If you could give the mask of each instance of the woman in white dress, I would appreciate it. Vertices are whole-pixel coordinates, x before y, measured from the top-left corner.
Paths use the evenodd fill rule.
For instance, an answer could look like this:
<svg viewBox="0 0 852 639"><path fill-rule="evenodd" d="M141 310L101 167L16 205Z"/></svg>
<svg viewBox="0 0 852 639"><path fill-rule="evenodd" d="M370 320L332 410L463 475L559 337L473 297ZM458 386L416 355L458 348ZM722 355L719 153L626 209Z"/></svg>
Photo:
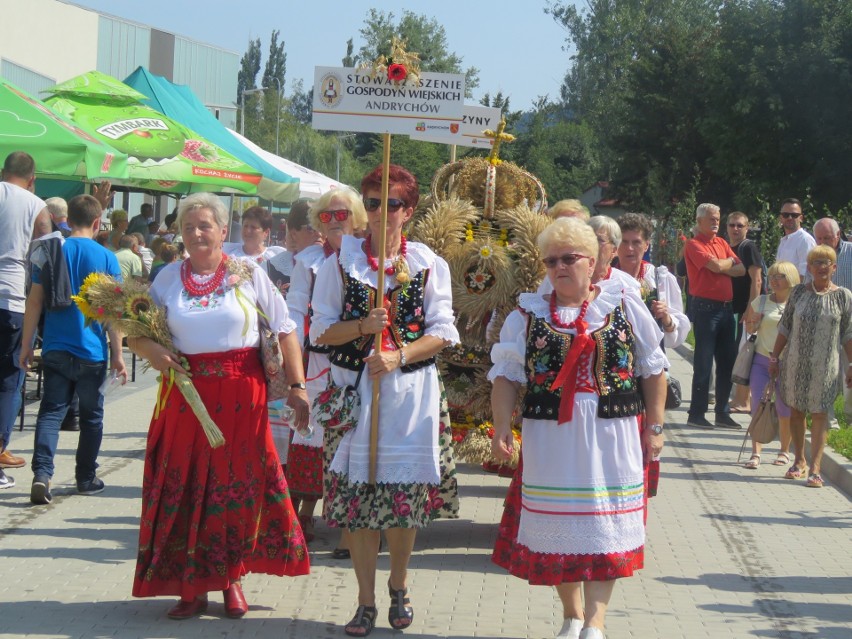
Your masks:
<svg viewBox="0 0 852 639"><path fill-rule="evenodd" d="M332 479L326 511L328 524L350 529L350 549L358 586L358 609L344 629L349 636L366 636L372 631L377 614L375 594L376 566L381 531L385 531L391 566L388 588L392 600L387 620L393 629L402 630L411 625L414 614L407 593L407 568L418 529L458 506L442 496L441 462L442 404L446 405L434 359L442 349L460 340L454 324L449 265L423 244L405 241L401 231L412 215L419 197L416 179L402 167L390 165L387 227L381 228L381 166L365 177L361 186L370 234L363 240L344 235L339 260L325 260L318 274L312 301L313 315L310 333L312 343L330 345L331 374L335 385L354 385L359 371L367 367L358 387L362 402L357 427L344 435L330 467ZM379 409L377 474L375 487L369 483L370 426L372 410ZM379 267L386 271L387 308L374 308ZM381 265L376 257L380 233L385 233L388 258ZM380 406L373 406L370 401L373 383L381 383ZM382 341L382 351L364 356L374 339Z"/></svg>
<svg viewBox="0 0 852 639"><path fill-rule="evenodd" d="M309 218L311 226L320 230L325 240L322 245L312 244L298 253L287 300L291 316L296 323L299 335L306 335L310 324L312 298L317 272L328 257L339 255L343 238L367 227L367 215L359 194L349 186L327 191L311 206ZM327 465L333 457L342 434L339 430L325 433L323 427L314 422L311 435L307 437L294 431L289 451L286 477L308 542L314 539L314 511L317 500L323 496L323 479L327 472ZM330 373L329 346L312 345L306 338L304 348L307 358L306 374L308 398L312 402L316 396L327 388ZM344 529L341 542L332 554L335 559L349 558L348 535Z"/></svg>
<svg viewBox="0 0 852 639"><path fill-rule="evenodd" d="M644 525L643 460L658 456L663 444L662 429L666 388L663 370L669 365L659 346L663 335L635 290L610 279L591 285L599 244L591 227L575 219L558 219L541 234L538 245L555 291L551 295L523 294L517 309L506 318L499 341L492 349L492 405L495 431L491 450L499 460L508 460L513 442L511 419L521 384L527 388L523 406L523 460L508 494L492 561L533 585L554 585L562 601L564 624L557 637L603 638L604 616L617 578L626 577L643 566L645 531ZM649 425L641 436L636 422L643 402Z"/></svg>
<svg viewBox="0 0 852 639"><path fill-rule="evenodd" d="M285 576L309 573L308 551L288 494L287 485L271 438L266 401L266 380L259 355L258 308L278 335L291 390L288 400L299 426L307 424L308 408L298 341L284 299L259 267L229 258L221 250L227 230L227 209L218 197L200 192L181 201L178 221L190 258L164 267L150 289L153 300L165 310L176 353L147 338L128 338L129 347L167 377L170 369L185 373L188 366L194 384L208 412L224 435L225 443L214 450L182 395L162 381L158 407L149 427L143 482L139 548L133 596L180 595L180 601L167 614L172 619L186 619L205 612L210 591L223 591L226 616L239 618L249 610L241 589L241 576L252 571Z"/></svg>

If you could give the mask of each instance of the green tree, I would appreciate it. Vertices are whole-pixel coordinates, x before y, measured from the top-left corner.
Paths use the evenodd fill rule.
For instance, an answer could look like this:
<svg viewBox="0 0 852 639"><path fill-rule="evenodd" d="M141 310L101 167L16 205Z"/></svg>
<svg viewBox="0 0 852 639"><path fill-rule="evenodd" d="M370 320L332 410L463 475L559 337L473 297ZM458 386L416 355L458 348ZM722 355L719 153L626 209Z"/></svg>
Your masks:
<svg viewBox="0 0 852 639"><path fill-rule="evenodd" d="M272 90L278 91L279 86L282 93L285 87L286 61L287 56L284 49L285 45L284 41L278 42L278 38L280 34L279 30L273 30L271 36L269 50L262 79L262 86L266 87Z"/></svg>
<svg viewBox="0 0 852 639"><path fill-rule="evenodd" d="M462 58L449 50L445 29L436 19L405 10L397 23L393 13L370 9L360 33L364 41L355 59L355 63L369 63L381 54L389 56L392 38L396 36L406 41L406 50L419 53L422 71L445 73L463 73L465 77L466 97L472 96L472 89L479 86L478 69L472 67L462 70Z"/></svg>
<svg viewBox="0 0 852 639"><path fill-rule="evenodd" d="M254 40L250 40L248 48L246 52L241 59L240 65L240 69L238 73L237 101L239 101L243 90L248 89L256 88L256 80L261 64L261 43L259 38Z"/></svg>

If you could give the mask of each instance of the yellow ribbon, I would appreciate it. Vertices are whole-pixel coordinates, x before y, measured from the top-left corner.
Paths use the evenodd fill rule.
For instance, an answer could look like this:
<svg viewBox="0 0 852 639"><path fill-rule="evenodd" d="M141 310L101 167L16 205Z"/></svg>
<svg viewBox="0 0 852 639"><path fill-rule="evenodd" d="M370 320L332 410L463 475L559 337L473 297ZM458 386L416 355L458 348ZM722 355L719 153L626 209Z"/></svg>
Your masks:
<svg viewBox="0 0 852 639"><path fill-rule="evenodd" d="M155 419L159 417L160 412L165 408L167 399L175 383L174 373L174 369L169 368L169 379L166 388L165 394L162 394L164 379L163 375L160 376L161 383L158 389L158 394L155 409Z"/></svg>

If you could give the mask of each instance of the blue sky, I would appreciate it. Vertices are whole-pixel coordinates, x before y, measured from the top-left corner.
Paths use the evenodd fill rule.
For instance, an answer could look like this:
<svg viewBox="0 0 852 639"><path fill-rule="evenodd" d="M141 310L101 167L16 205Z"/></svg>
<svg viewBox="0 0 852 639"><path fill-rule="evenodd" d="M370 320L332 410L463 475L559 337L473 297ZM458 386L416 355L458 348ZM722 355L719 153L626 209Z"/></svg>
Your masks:
<svg viewBox="0 0 852 639"><path fill-rule="evenodd" d="M272 29L279 29L287 52L287 86L300 77L308 87L312 83L314 66L339 66L348 38L354 38L356 52L361 44L359 31L370 7L400 15L404 9L436 18L445 28L450 49L462 57L464 68L475 65L480 71L480 87L473 92L476 102L486 92L493 94L500 90L511 97L511 108L527 110L538 96L547 94L553 99L558 97L560 84L570 63L569 54L564 50L566 31L543 11L547 0L418 0L403 2L380 0L231 0L69 0L76 4L232 50L242 55L250 39L260 37L265 60Z"/></svg>

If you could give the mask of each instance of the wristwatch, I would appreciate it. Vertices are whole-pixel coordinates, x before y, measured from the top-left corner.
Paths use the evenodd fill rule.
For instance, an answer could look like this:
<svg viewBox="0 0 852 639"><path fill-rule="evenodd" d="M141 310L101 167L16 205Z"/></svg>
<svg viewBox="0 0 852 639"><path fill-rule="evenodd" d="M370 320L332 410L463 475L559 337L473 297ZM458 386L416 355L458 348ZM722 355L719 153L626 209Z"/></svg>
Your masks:
<svg viewBox="0 0 852 639"><path fill-rule="evenodd" d="M300 389L305 390L307 385L303 382L298 382L300 383L295 383L291 384L289 388L292 389Z"/></svg>
<svg viewBox="0 0 852 639"><path fill-rule="evenodd" d="M655 435L661 435L663 431L663 424L659 423L655 424L650 424L647 428L652 431Z"/></svg>
<svg viewBox="0 0 852 639"><path fill-rule="evenodd" d="M407 361L406 358L404 350L401 348L399 351L399 366L401 367L406 366Z"/></svg>

